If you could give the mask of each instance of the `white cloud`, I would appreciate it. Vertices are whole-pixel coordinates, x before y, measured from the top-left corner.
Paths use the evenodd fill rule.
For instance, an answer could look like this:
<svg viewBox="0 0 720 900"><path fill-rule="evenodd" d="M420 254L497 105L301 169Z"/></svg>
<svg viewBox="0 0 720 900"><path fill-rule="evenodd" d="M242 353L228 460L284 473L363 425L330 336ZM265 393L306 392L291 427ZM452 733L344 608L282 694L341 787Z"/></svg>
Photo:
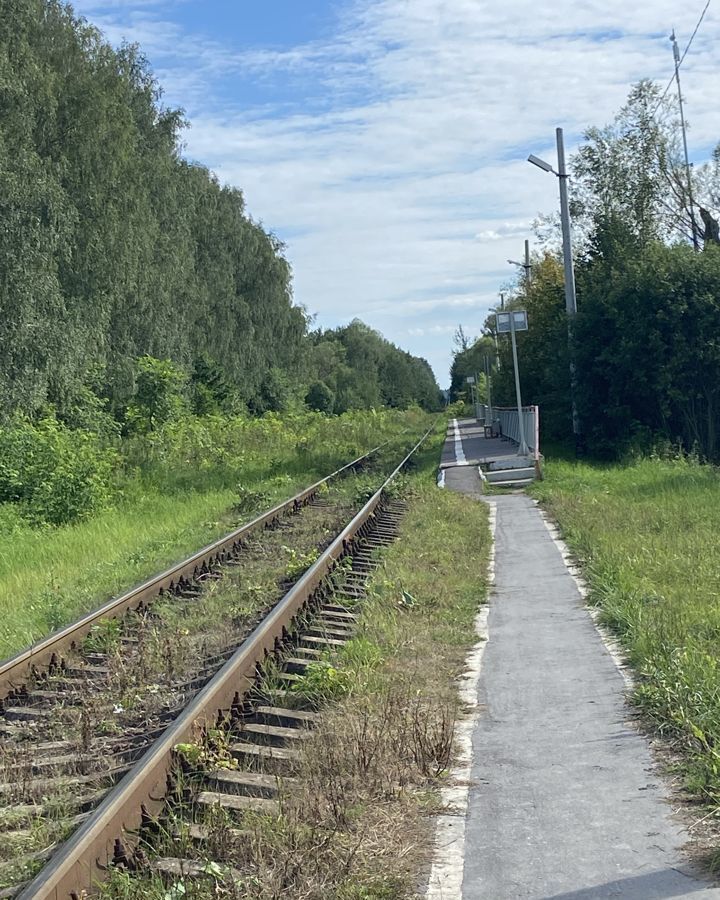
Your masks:
<svg viewBox="0 0 720 900"><path fill-rule="evenodd" d="M139 36L166 84L169 102L185 105L193 126L187 135L188 156L210 164L224 180L243 187L251 213L288 240L288 256L294 266L296 298L328 325L359 316L392 340L429 359L444 384L450 355L448 318L455 316L477 334L500 285L516 273L504 260L518 258L536 212L556 209L558 183L525 163L528 151L553 159L555 126L563 125L571 145L588 125L607 122L624 100L631 82L647 76L665 83L672 70L671 46L666 36L673 24L683 44L701 11L666 0L630 4L616 0L558 0L548 13L529 0L359 0L348 7L333 37L283 50L269 48L237 49L230 34L223 43L183 33L167 3L155 11L150 3L82 0L91 9L105 8L96 19L110 28L111 39ZM689 141L700 157L718 140L715 87L720 60L720 10L711 7L683 67L683 86L692 127ZM307 101L284 107L278 102L237 110L220 104L215 81L230 71L245 79L285 79L289 89L306 91Z"/></svg>

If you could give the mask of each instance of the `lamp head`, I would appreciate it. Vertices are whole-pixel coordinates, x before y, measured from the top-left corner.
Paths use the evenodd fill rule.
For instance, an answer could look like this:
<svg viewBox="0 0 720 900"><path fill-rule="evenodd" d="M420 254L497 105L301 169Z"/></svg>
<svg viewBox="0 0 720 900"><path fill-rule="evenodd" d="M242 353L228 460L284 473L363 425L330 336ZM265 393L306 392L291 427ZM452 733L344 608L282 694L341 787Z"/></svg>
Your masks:
<svg viewBox="0 0 720 900"><path fill-rule="evenodd" d="M528 155L528 161L541 169L546 172L552 173L554 171L552 165L532 154Z"/></svg>

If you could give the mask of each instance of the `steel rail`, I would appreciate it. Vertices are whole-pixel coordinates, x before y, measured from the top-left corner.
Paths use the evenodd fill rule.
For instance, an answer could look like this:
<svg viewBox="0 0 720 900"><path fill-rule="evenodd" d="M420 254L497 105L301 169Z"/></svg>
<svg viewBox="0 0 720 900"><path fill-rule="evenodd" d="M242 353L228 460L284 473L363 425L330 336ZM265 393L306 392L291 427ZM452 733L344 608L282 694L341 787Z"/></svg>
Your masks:
<svg viewBox="0 0 720 900"><path fill-rule="evenodd" d="M76 900L103 879L119 845L138 832L143 822L159 812L165 802L173 759L173 749L178 744L196 739L201 730L211 727L241 704L243 695L253 688L259 666L272 654L287 635L292 622L307 606L367 523L372 519L386 489L433 430L434 423L386 479L380 487L313 564L239 647L235 653L131 770L107 796L80 828L59 849L44 868L18 895L18 900Z"/></svg>
<svg viewBox="0 0 720 900"><path fill-rule="evenodd" d="M223 560L242 540L276 520L286 513L299 508L309 501L323 485L369 458L386 444L381 444L259 516L168 569L115 598L41 640L0 664L0 712L4 702L23 690L28 680L43 670L58 664L64 653L75 648L100 620L121 617L126 612L140 607L149 600L187 580L191 580Z"/></svg>

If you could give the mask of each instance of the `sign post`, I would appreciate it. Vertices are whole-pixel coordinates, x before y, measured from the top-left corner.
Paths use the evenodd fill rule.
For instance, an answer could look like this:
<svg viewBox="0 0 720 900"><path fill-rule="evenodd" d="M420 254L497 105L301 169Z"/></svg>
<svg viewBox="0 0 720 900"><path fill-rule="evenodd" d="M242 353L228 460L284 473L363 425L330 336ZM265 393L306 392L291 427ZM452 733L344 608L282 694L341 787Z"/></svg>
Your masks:
<svg viewBox="0 0 720 900"><path fill-rule="evenodd" d="M530 452L526 441L524 417L523 418L516 339L516 331L528 331L527 311L523 310L513 310L508 312L496 312L496 324L498 333L510 333L512 346L517 406L518 410L520 445L519 443L518 455L526 456Z"/></svg>
<svg viewBox="0 0 720 900"><path fill-rule="evenodd" d="M475 383L476 385L476 380L474 376L466 376L466 382L470 385L471 393L471 402L473 406L474 412L476 407L477 401L476 394L476 390Z"/></svg>

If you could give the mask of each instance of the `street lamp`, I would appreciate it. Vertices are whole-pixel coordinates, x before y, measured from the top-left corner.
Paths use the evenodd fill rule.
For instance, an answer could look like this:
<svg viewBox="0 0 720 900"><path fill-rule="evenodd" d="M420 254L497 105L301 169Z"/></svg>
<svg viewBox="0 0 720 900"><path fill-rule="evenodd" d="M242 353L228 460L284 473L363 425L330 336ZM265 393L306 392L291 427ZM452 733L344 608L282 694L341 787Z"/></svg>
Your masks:
<svg viewBox="0 0 720 900"><path fill-rule="evenodd" d="M563 133L563 129L559 127L556 130L556 137L558 161L558 171L554 170L551 164L532 154L528 155L528 161L544 171L556 175L559 182L561 221L562 231L566 310L568 321L568 340L570 352L570 365L572 424L577 454L581 454L582 440L580 422L576 405L577 383L573 342L573 329L577 308L572 252L570 216L567 184L569 176L566 169Z"/></svg>

